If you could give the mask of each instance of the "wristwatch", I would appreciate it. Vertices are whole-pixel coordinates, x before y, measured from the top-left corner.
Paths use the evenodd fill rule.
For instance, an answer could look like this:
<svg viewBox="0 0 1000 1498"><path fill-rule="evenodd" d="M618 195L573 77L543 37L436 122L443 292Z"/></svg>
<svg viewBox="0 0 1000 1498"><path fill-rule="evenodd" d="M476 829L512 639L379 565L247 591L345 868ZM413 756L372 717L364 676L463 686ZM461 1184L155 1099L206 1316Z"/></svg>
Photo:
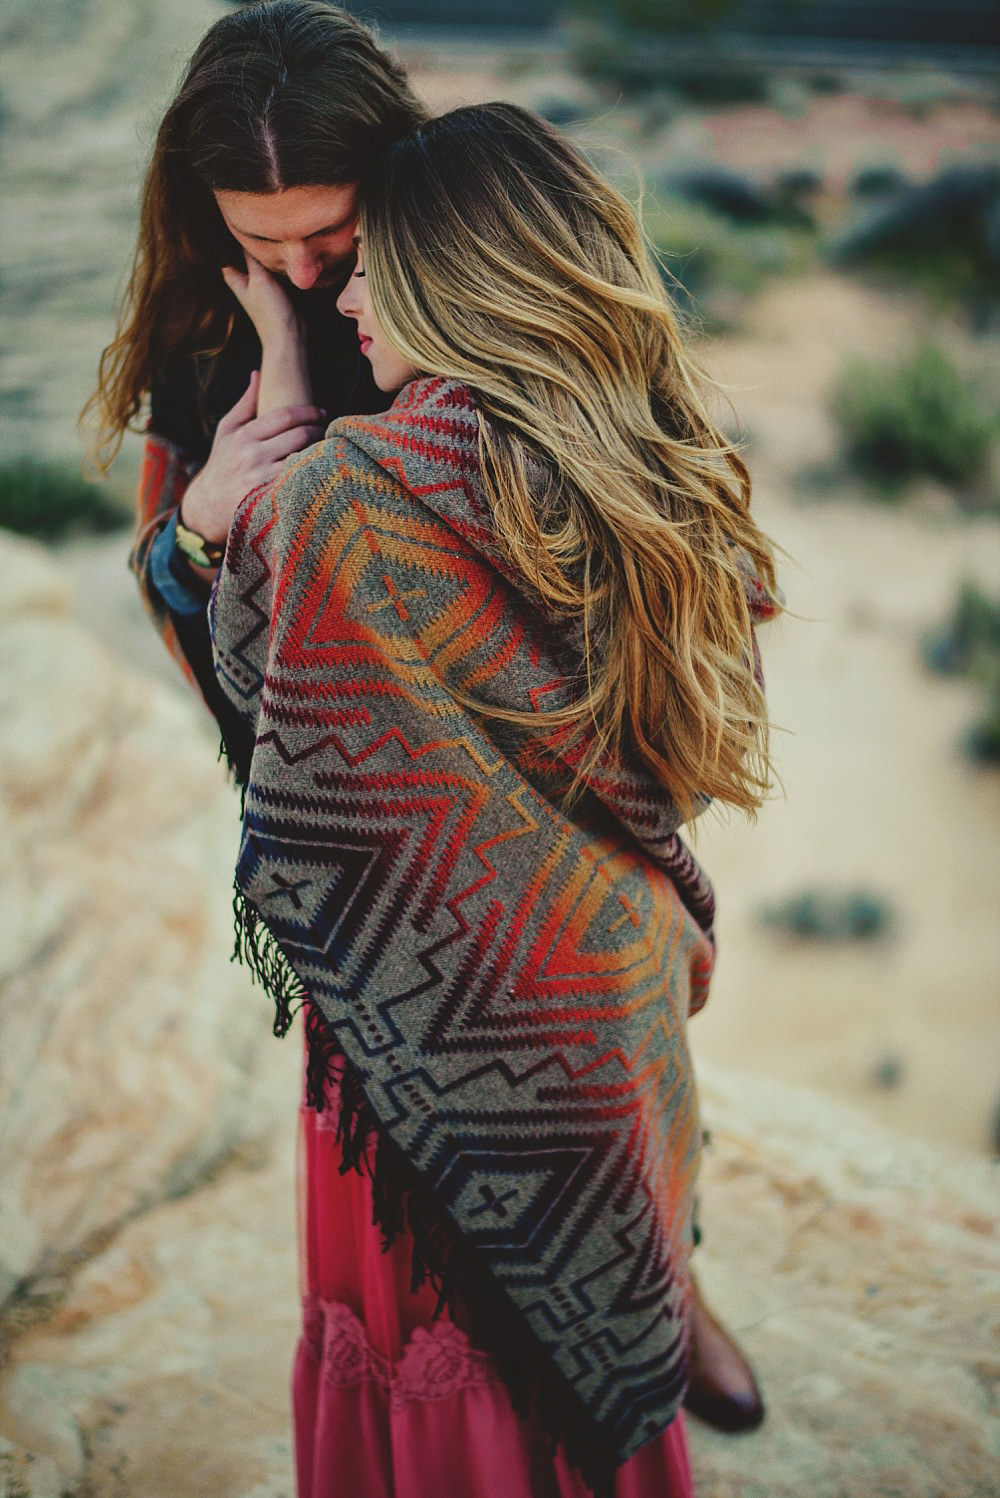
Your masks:
<svg viewBox="0 0 1000 1498"><path fill-rule="evenodd" d="M175 529L176 543L177 547L188 560L198 567L209 569L217 568L223 560L226 547L225 542L211 542L199 533L183 525L178 511Z"/></svg>

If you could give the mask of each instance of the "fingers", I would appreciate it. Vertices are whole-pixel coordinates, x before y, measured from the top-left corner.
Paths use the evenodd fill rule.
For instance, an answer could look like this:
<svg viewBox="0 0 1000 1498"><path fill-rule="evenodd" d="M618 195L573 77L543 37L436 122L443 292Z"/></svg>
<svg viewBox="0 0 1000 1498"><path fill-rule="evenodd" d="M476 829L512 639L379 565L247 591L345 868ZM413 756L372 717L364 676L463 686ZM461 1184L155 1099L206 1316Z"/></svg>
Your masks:
<svg viewBox="0 0 1000 1498"><path fill-rule="evenodd" d="M255 462L245 470L235 488L243 497L279 477L286 459L317 441L322 435L322 431L317 427L303 426L284 432L264 443L258 445Z"/></svg>
<svg viewBox="0 0 1000 1498"><path fill-rule="evenodd" d="M247 299L250 282L250 278L248 274L234 267L224 266L221 271L222 276L227 287L245 309L247 311Z"/></svg>
<svg viewBox="0 0 1000 1498"><path fill-rule="evenodd" d="M269 337L280 336L297 327L297 320L289 296L277 277L252 255L245 253L246 270L222 266L221 273L227 287L250 318L265 345Z"/></svg>
<svg viewBox="0 0 1000 1498"><path fill-rule="evenodd" d="M285 458L317 441L323 436L327 423L327 413L314 405L285 406L258 418L256 412L260 378L259 371L254 371L245 393L219 422L210 457L203 474L212 477L213 489L224 496L247 493L277 475Z"/></svg>
<svg viewBox="0 0 1000 1498"><path fill-rule="evenodd" d="M313 405L298 405L279 408L257 419L254 425L253 436L255 440L266 442L280 434L302 427L316 428L321 435L327 421L326 413L323 409ZM315 441L317 437L310 437L307 441Z"/></svg>
<svg viewBox="0 0 1000 1498"><path fill-rule="evenodd" d="M223 266L220 271L227 286L237 294L245 290L249 282L249 273L234 266ZM251 257L247 256L248 265Z"/></svg>
<svg viewBox="0 0 1000 1498"><path fill-rule="evenodd" d="M245 250L246 270L231 266L222 266L221 273L226 285L249 312L248 304L265 293L268 287L274 282L274 278L258 260Z"/></svg>
<svg viewBox="0 0 1000 1498"><path fill-rule="evenodd" d="M216 434L226 435L255 419L256 414L260 375L260 371L252 371L247 389L237 402L219 421Z"/></svg>
<svg viewBox="0 0 1000 1498"><path fill-rule="evenodd" d="M276 284L276 279L259 260L248 252L244 250L247 268L247 283L252 286L264 287Z"/></svg>
<svg viewBox="0 0 1000 1498"><path fill-rule="evenodd" d="M292 454L320 440L324 430L322 426L311 424L302 424L285 430L261 444L261 454L276 465Z"/></svg>

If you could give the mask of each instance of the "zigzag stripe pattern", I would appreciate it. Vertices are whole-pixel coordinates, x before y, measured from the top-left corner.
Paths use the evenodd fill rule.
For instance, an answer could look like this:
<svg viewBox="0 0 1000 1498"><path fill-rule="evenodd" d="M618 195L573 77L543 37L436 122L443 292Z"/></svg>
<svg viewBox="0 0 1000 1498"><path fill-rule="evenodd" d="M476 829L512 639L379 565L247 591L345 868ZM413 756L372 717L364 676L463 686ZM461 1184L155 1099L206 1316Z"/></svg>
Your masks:
<svg viewBox="0 0 1000 1498"><path fill-rule="evenodd" d="M190 479L190 470L179 450L165 439L151 432L145 436L137 501L136 530L129 564L138 577L143 601L168 649L191 685L197 687L195 676L182 648L169 612L150 583L150 554L153 543L167 518L179 505Z"/></svg>
<svg viewBox="0 0 1000 1498"><path fill-rule="evenodd" d="M567 815L560 803L574 752L557 735L529 734L468 710L461 699L531 710L566 699L581 664L576 628L546 615L499 553L478 471L478 415L469 390L435 378L408 385L388 414L336 421L324 442L290 463L278 483L249 497L238 511L211 610L218 679L256 734L236 878L359 1075L374 1112L585 1407L615 1460L624 1460L674 1418L683 1394L690 1208L701 1136L684 1026L706 995L713 957L711 889L678 834L676 809L637 768L604 763Z"/></svg>

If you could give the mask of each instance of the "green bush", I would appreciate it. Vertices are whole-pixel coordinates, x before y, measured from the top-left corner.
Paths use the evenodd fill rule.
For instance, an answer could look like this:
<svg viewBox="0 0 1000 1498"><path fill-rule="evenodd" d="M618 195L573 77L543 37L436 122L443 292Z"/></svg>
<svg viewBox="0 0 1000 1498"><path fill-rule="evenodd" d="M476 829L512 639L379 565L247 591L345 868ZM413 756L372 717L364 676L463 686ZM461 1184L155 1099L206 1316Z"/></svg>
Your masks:
<svg viewBox="0 0 1000 1498"><path fill-rule="evenodd" d="M612 4L604 7L604 14L611 13L627 25L642 30L683 33L710 30L722 22L733 8L735 0L613 0Z"/></svg>
<svg viewBox="0 0 1000 1498"><path fill-rule="evenodd" d="M567 15L580 18L594 26L612 30L631 29L659 34L707 32L722 23L734 8L735 0L599 0L566 0L564 10Z"/></svg>
<svg viewBox="0 0 1000 1498"><path fill-rule="evenodd" d="M808 231L770 223L737 225L697 203L663 196L644 205L644 225L648 237L661 260L667 278L682 310L693 310L707 329L723 329L737 323L744 303L773 275L794 273L804 268L810 258L814 236Z"/></svg>
<svg viewBox="0 0 1000 1498"><path fill-rule="evenodd" d="M997 325L1000 309L997 287L1000 268L1000 244L996 228L1000 211L1000 167L993 164L968 162L950 166L929 182L912 183L899 179L891 191L880 192L866 213L831 239L825 250L834 265L863 268L880 279L910 285L939 306L961 310L983 332ZM862 194L868 186L880 187L879 174L861 173L855 181L855 191ZM881 186L891 186L893 180L882 173Z"/></svg>
<svg viewBox="0 0 1000 1498"><path fill-rule="evenodd" d="M103 488L86 480L71 465L20 457L0 465L0 526L45 541L59 539L72 532L105 532L128 524L129 516L122 506Z"/></svg>
<svg viewBox="0 0 1000 1498"><path fill-rule="evenodd" d="M961 584L950 619L924 636L921 646L921 652L925 665L940 675L957 675L972 671L985 656L1000 660L1000 599L992 600L974 582L967 580Z"/></svg>
<svg viewBox="0 0 1000 1498"><path fill-rule="evenodd" d="M928 476L959 488L970 488L983 477L997 428L996 414L984 412L976 385L962 377L938 347L925 344L905 363L894 367L857 360L849 366L832 395L832 410L842 429L848 461L860 472L890 492L914 476Z"/></svg>
<svg viewBox="0 0 1000 1498"><path fill-rule="evenodd" d="M893 913L888 903L882 896L868 889L839 890L816 888L804 890L778 903L762 907L757 916L761 922L793 936L828 941L861 941L885 935L893 923Z"/></svg>
<svg viewBox="0 0 1000 1498"><path fill-rule="evenodd" d="M981 716L965 736L965 750L975 762L1000 763L1000 598L989 598L974 582L966 581L961 585L950 620L926 634L921 643L921 654L925 664L940 675L965 675L979 684L982 691Z"/></svg>
<svg viewBox="0 0 1000 1498"><path fill-rule="evenodd" d="M571 63L579 73L617 92L632 96L668 88L693 103L713 107L768 98L767 71L727 43L713 29L728 7L728 0L715 4L684 3L665 5L662 0L623 0L614 11L598 11L585 3L570 5L565 13ZM674 34L682 32L685 44L678 50Z"/></svg>
<svg viewBox="0 0 1000 1498"><path fill-rule="evenodd" d="M965 741L966 754L975 762L986 764L1000 764L1000 657L993 656L984 658L976 675L983 689L983 705L981 717L968 731Z"/></svg>

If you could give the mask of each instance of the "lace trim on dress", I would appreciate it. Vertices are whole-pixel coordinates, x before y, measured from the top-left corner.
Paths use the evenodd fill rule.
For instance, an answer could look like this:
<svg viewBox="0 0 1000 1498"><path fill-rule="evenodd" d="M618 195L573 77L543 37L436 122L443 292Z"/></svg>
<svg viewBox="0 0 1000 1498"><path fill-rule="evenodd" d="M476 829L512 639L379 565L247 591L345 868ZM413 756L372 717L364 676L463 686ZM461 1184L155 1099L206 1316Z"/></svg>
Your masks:
<svg viewBox="0 0 1000 1498"><path fill-rule="evenodd" d="M372 1348L361 1321L346 1304L310 1294L303 1302L302 1344L306 1352L322 1365L323 1380L336 1387L370 1381L377 1385L396 1409L413 1399L434 1400L449 1398L466 1388L501 1383L487 1355L473 1347L464 1333L452 1321L438 1320L426 1328L417 1328L395 1364Z"/></svg>

